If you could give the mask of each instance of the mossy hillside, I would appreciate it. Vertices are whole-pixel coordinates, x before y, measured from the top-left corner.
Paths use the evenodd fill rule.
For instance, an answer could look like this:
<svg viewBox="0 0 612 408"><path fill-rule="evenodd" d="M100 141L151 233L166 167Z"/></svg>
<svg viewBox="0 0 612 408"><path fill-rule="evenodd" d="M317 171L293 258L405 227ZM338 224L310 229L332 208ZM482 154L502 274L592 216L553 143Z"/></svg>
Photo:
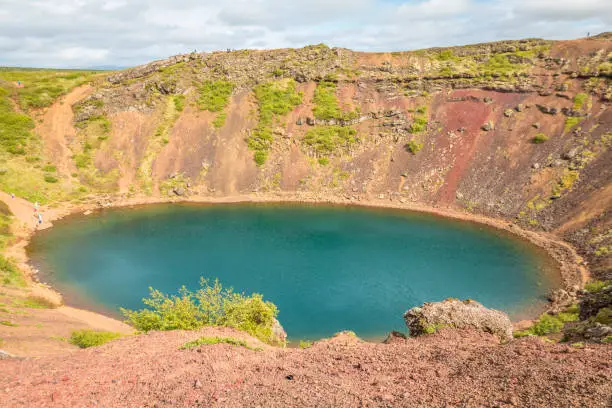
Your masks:
<svg viewBox="0 0 612 408"><path fill-rule="evenodd" d="M229 103L234 88L234 84L228 81L218 80L220 81L206 81L200 88L199 97L197 103L198 107L202 110L218 113L212 123L215 128L221 128L225 122L227 114L225 110ZM177 110L181 112L182 108Z"/></svg>
<svg viewBox="0 0 612 408"><path fill-rule="evenodd" d="M313 113L316 119L327 121L335 120L338 121L350 121L359 117L359 110L343 111L340 107L338 99L336 95L337 85L335 82L327 81L322 81L317 84L314 95L313 100L314 105L313 109Z"/></svg>
<svg viewBox="0 0 612 408"><path fill-rule="evenodd" d="M17 112L17 103L13 98L16 89L9 83L0 81L0 189L6 192L10 192L33 202L45 203L68 197L72 190L71 186L59 181L54 171L49 171L42 156L42 144L40 138L34 131L34 121L28 114ZM0 71L6 74L6 71Z"/></svg>
<svg viewBox="0 0 612 408"><path fill-rule="evenodd" d="M297 92L295 80L289 79L286 80L278 80L265 83L259 85L254 88L254 92L258 105L259 121L257 126L247 138L247 142L250 149L254 151L254 160L259 166L264 164L274 141L273 127L279 125L284 125L281 118L292 110L302 102L302 94Z"/></svg>

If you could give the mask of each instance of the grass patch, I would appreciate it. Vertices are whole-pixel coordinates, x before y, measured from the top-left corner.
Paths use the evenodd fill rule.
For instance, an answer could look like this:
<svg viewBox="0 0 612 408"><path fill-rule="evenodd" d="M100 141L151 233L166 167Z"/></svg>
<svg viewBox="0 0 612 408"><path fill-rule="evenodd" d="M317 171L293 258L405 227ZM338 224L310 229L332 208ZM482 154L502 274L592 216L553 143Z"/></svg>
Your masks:
<svg viewBox="0 0 612 408"><path fill-rule="evenodd" d="M23 287L27 285L24 277L20 270L9 260L0 254L0 281L3 285Z"/></svg>
<svg viewBox="0 0 612 408"><path fill-rule="evenodd" d="M174 95L173 98L175 107L178 112L182 112L184 110L185 100L185 95L181 95Z"/></svg>
<svg viewBox="0 0 612 408"><path fill-rule="evenodd" d="M314 104L313 111L315 118L322 120L342 120L346 121L355 119L360 115L358 110L347 112L341 110L336 93L337 86L335 82L323 81L318 83L313 99Z"/></svg>
<svg viewBox="0 0 612 408"><path fill-rule="evenodd" d="M14 303L19 307L37 309L52 309L58 306L53 302L43 297L31 295Z"/></svg>
<svg viewBox="0 0 612 408"><path fill-rule="evenodd" d="M93 76L100 71L51 70L36 70L12 69L10 70L0 70L0 79L10 82L15 82L20 81L23 87L21 88L15 88L20 107L25 111L35 108L40 108L49 106L59 97L66 94L75 87L90 81Z"/></svg>
<svg viewBox="0 0 612 408"><path fill-rule="evenodd" d="M574 183L578 180L579 176L579 172L576 170L568 170L566 169L563 175L557 184L553 188L552 193L554 197L560 197L563 192L572 188Z"/></svg>
<svg viewBox="0 0 612 408"><path fill-rule="evenodd" d="M15 323L5 320L1 321L0 320L0 325L2 325L12 327L18 327L19 325Z"/></svg>
<svg viewBox="0 0 612 408"><path fill-rule="evenodd" d="M307 132L303 139L303 143L311 149L316 155L323 156L331 155L340 150L345 150L358 141L356 136L357 132L354 128L350 127L336 126L317 126L307 131Z"/></svg>
<svg viewBox="0 0 612 408"><path fill-rule="evenodd" d="M184 287L179 290L178 295L167 295L150 287L150 298L144 298L143 302L147 308L136 311L121 308L122 313L126 316L127 322L140 331L147 332L151 330L193 330L208 326L227 326L242 330L267 343L275 343L272 330L278 310L274 304L268 301L264 301L261 294L254 294L248 295L233 292L232 288L223 288L217 279L213 284L209 284L208 280L201 278L199 291L193 292Z"/></svg>
<svg viewBox="0 0 612 408"><path fill-rule="evenodd" d="M230 97L235 86L230 82L221 80L219 81L207 81L202 85L197 103L198 107L202 110L207 110L211 112L220 112L228 105Z"/></svg>
<svg viewBox="0 0 612 408"><path fill-rule="evenodd" d="M549 137L543 133L537 133L532 139L532 143L536 144L540 144L545 142L545 141L549 140Z"/></svg>
<svg viewBox="0 0 612 408"><path fill-rule="evenodd" d="M279 119L279 117L288 113L301 103L302 99L302 94L296 91L296 85L294 80L289 79L270 82L258 85L254 89L255 95L258 102L259 118L258 126L254 129L246 140L250 149L255 151L254 156L255 162L259 165L263 165L267 158L269 150L273 144L274 138L272 128Z"/></svg>
<svg viewBox="0 0 612 408"><path fill-rule="evenodd" d="M192 341L188 342L184 344L180 347L181 350L190 349L204 345L223 344L227 344L246 348L250 350L259 351L264 350L258 347L254 348L248 345L246 341L230 337L209 337L205 336Z"/></svg>
<svg viewBox="0 0 612 408"><path fill-rule="evenodd" d="M414 154L415 154L423 148L423 143L418 142L415 140L411 140L405 145L405 149L410 152Z"/></svg>
<svg viewBox="0 0 612 408"><path fill-rule="evenodd" d="M81 330L73 331L68 341L72 344L77 346L81 348L87 348L101 345L118 338L122 337L121 333L102 331L98 331L85 329Z"/></svg>

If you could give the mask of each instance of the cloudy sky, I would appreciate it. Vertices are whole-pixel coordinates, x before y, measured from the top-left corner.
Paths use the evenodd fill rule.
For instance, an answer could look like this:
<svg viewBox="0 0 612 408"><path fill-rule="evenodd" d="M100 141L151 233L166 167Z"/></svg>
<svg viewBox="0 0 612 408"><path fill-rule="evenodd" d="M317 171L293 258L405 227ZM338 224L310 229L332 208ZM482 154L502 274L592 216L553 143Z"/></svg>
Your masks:
<svg viewBox="0 0 612 408"><path fill-rule="evenodd" d="M130 66L193 50L208 51L224 49L297 47L318 43L366 51L392 51L530 37L553 39L569 39L612 30L612 0L63 0L0 0L0 66L73 67Z"/></svg>

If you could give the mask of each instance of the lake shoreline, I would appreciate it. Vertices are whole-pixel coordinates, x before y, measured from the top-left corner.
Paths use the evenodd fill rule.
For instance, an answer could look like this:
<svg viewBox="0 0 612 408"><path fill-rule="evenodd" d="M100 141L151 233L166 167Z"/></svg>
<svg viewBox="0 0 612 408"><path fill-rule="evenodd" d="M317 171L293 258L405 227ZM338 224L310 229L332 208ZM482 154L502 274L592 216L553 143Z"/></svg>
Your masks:
<svg viewBox="0 0 612 408"><path fill-rule="evenodd" d="M45 215L45 221L39 229L35 223L26 229L26 233L19 242L7 251L18 260L20 269L25 271L29 280L62 301L62 295L50 285L40 282L37 270L32 267L27 252L27 247L35 232L53 227L53 222L73 215L96 216L96 211L113 208L137 207L158 204L234 204L262 203L275 204L322 204L379 209L389 209L429 214L445 218L481 224L511 233L515 237L525 240L542 249L556 262L562 289L569 289L583 286L589 276L582 260L571 246L552 234L525 230L510 221L459 211L455 209L426 206L381 199L354 200L323 196L319 197L308 194L260 194L253 194L218 197L198 196L169 198L147 197L135 197L129 198L108 196L93 203L79 204L68 203L55 208L44 208L40 209ZM515 322L515 327L522 328L532 321L528 319ZM101 315L109 319L106 314L95 312L89 312ZM75 310L90 310L87 307Z"/></svg>

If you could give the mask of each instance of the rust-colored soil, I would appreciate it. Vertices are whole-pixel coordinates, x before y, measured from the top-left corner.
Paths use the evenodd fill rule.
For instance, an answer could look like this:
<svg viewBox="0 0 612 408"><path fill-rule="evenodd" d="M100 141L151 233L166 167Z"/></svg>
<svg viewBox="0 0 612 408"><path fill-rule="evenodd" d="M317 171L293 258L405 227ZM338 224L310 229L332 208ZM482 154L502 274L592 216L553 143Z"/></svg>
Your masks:
<svg viewBox="0 0 612 408"><path fill-rule="evenodd" d="M610 407L612 391L612 349L603 345L588 345L586 349L578 349L571 346L545 343L537 339L517 340L501 346L493 336L481 333L449 331L417 339L397 340L390 344L365 343L347 333L316 343L309 349L277 349L266 347L260 351L227 345L208 345L189 350L178 350L181 345L202 335L217 335L244 338L244 334L228 329L208 329L197 332L166 332L125 338L100 347L74 353L69 360L63 357L3 361L0 373L0 407L92 407L96 406L113 407L137 406L158 407L306 407L445 407L454 406L477 407ZM261 345L251 338L248 342L253 348Z"/></svg>

